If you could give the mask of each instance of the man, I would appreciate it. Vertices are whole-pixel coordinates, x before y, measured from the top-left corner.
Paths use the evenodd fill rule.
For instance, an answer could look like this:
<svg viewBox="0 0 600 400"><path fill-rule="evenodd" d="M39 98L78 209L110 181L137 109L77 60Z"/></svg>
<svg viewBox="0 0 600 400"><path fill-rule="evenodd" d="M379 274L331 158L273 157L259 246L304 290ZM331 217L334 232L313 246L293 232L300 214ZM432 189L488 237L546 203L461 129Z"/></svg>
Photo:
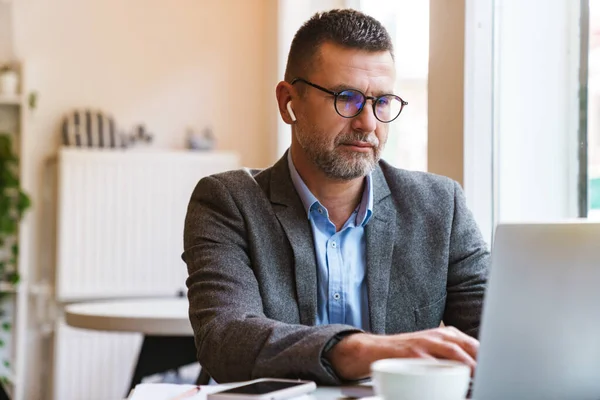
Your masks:
<svg viewBox="0 0 600 400"><path fill-rule="evenodd" d="M392 357L435 357L460 360L474 368L478 345L477 336L489 260L489 254L457 183L440 176L396 169L379 159L390 125L407 103L393 93L396 73L390 36L378 21L352 10L335 10L314 16L301 27L291 45L285 78L275 89L280 113L293 132L291 147L275 165L264 170L244 170L228 172L201 179L192 196L186 220L183 258L187 264L191 323L194 330L199 362L217 382L236 381L265 377L305 378L326 385L367 378L371 361Z"/></svg>

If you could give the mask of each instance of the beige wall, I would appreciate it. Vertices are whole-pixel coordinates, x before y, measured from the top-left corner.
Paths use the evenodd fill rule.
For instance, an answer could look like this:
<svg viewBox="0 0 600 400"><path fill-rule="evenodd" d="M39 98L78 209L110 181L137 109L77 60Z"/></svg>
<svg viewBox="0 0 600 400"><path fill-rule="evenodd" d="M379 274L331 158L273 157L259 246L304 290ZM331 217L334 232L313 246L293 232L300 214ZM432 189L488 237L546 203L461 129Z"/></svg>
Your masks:
<svg viewBox="0 0 600 400"><path fill-rule="evenodd" d="M0 65L5 61L10 59L14 56L13 49L12 24L12 20L10 10L10 6L8 3L0 1Z"/></svg>
<svg viewBox="0 0 600 400"><path fill-rule="evenodd" d="M264 120L265 105L263 101L266 42L266 3L261 0L224 0L214 1L178 0L176 7L162 0L107 0L99 1L58 0L50 2L13 2L16 53L31 67L30 88L40 91L40 106L30 134L36 137L41 149L31 149L39 155L56 147L58 124L63 113L75 107L90 106L113 112L118 122L126 129L142 121L156 134L156 146L183 148L185 127L213 126L220 149L241 150L244 164L251 166L263 166L269 163Z"/></svg>
<svg viewBox="0 0 600 400"><path fill-rule="evenodd" d="M39 107L27 118L27 129L23 137L22 163L26 188L33 196L34 208L27 218L32 280L52 261L39 252L44 218L41 213L44 160L56 151L60 142L59 129L62 115L75 107L95 107L111 112L120 126L125 129L142 122L155 134L155 147L183 148L187 126L199 129L211 125L218 140L218 149L238 151L245 166L264 167L272 162L276 123L272 116L276 109L272 74L276 73L276 0L178 0L176 4L162 0L103 0L99 1L55 0L50 1L14 1L0 9L0 54L13 54L27 63L27 87L39 92ZM41 369L36 360L40 353L38 338L31 337L26 340L31 351L27 371L27 398L37 398L42 386ZM13 39L7 42L3 22L11 21Z"/></svg>

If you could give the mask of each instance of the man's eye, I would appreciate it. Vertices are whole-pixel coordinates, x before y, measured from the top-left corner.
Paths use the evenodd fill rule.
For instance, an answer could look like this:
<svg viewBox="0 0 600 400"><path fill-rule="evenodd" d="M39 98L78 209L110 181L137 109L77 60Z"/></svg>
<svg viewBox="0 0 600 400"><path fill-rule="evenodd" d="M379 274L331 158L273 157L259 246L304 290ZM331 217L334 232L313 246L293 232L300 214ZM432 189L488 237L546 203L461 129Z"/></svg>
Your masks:
<svg viewBox="0 0 600 400"><path fill-rule="evenodd" d="M389 105L390 101L391 100L387 97L383 97L379 99L378 98L377 104L381 106L385 106Z"/></svg>
<svg viewBox="0 0 600 400"><path fill-rule="evenodd" d="M340 101L344 101L346 102L351 101L352 97L352 95L344 93L340 93L338 96L338 100Z"/></svg>
<svg viewBox="0 0 600 400"><path fill-rule="evenodd" d="M347 90L340 92L338 95L338 101L349 102L361 102L362 100L362 96L360 93L353 90Z"/></svg>

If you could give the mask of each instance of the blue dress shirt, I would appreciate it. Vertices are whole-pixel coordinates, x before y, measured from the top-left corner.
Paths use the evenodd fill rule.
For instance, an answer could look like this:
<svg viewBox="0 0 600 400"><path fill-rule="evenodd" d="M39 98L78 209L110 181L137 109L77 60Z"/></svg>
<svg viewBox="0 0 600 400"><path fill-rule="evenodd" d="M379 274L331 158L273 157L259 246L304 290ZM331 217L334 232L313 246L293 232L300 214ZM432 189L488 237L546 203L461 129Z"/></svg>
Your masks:
<svg viewBox="0 0 600 400"><path fill-rule="evenodd" d="M373 202L372 174L367 175L361 202L338 233L333 222L329 218L327 210L310 191L298 173L293 163L290 150L288 152L288 163L293 183L305 208L312 230L316 254L318 294L317 305L317 325L330 324L347 324L370 332L366 269L366 243L364 230L372 214Z"/></svg>

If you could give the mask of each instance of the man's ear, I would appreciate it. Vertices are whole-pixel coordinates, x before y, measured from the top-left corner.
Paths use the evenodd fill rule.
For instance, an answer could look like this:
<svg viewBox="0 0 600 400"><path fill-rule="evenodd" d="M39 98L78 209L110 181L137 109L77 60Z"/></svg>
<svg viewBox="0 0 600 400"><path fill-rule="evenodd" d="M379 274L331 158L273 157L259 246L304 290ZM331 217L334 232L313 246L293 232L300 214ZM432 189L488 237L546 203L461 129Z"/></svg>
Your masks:
<svg viewBox="0 0 600 400"><path fill-rule="evenodd" d="M284 122L288 124L292 124L297 120L292 107L293 103L292 102L293 96L295 96L294 89L288 82L282 81L277 84L276 90L276 97L280 114Z"/></svg>

